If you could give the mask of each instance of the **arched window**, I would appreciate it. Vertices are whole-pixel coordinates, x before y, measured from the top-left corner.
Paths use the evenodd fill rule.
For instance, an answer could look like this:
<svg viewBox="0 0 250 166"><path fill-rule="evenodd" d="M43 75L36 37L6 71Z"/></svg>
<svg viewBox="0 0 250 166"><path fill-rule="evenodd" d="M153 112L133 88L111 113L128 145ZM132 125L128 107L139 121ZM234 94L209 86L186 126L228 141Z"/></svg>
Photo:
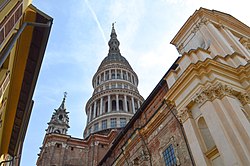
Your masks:
<svg viewBox="0 0 250 166"><path fill-rule="evenodd" d="M209 150L212 149L215 145L215 143L209 130L206 123L204 118L202 117L200 118L199 118L198 122L198 126L203 139L206 147L208 151Z"/></svg>
<svg viewBox="0 0 250 166"><path fill-rule="evenodd" d="M114 100L112 100L112 111L115 111L116 109L116 101Z"/></svg>
<svg viewBox="0 0 250 166"><path fill-rule="evenodd" d="M63 119L63 115L59 115L59 120L62 120Z"/></svg>
<svg viewBox="0 0 250 166"><path fill-rule="evenodd" d="M123 110L123 101L121 100L119 100L119 110Z"/></svg>
<svg viewBox="0 0 250 166"><path fill-rule="evenodd" d="M60 130L58 129L54 131L54 133L61 134Z"/></svg>

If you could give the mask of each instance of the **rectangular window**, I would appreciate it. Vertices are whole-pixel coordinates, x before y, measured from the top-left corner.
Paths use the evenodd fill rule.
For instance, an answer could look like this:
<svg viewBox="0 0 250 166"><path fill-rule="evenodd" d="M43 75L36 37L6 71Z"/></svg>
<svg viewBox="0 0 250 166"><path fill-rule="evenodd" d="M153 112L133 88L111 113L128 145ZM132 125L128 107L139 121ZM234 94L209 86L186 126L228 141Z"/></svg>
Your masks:
<svg viewBox="0 0 250 166"><path fill-rule="evenodd" d="M94 125L94 131L98 131L99 129L99 125L100 124L96 123Z"/></svg>
<svg viewBox="0 0 250 166"><path fill-rule="evenodd" d="M102 123L102 129L107 129L107 120L103 120Z"/></svg>
<svg viewBox="0 0 250 166"><path fill-rule="evenodd" d="M115 128L117 125L117 123L116 118L111 118L111 128Z"/></svg>
<svg viewBox="0 0 250 166"><path fill-rule="evenodd" d="M120 127L125 127L126 123L126 118L120 118Z"/></svg>
<svg viewBox="0 0 250 166"><path fill-rule="evenodd" d="M173 146L172 145L172 144L167 147L167 148L163 153L163 155L166 166L173 166L177 164L175 155Z"/></svg>

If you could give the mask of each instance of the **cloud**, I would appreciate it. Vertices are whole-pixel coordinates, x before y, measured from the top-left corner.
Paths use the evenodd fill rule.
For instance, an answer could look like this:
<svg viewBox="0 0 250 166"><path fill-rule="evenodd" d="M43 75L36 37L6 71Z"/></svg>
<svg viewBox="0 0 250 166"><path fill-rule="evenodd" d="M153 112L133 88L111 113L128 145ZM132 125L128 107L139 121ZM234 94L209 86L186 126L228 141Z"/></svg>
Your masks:
<svg viewBox="0 0 250 166"><path fill-rule="evenodd" d="M101 34L103 38L104 44L108 43L107 42L107 39L106 38L102 27L97 17L95 12L89 3L88 0L85 0L85 2L93 17L96 23Z"/></svg>

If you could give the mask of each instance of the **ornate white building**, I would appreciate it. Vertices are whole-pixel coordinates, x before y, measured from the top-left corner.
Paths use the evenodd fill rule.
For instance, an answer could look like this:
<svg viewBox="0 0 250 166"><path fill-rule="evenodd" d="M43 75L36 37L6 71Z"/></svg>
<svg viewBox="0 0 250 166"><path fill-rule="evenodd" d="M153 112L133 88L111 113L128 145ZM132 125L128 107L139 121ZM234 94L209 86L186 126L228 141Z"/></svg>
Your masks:
<svg viewBox="0 0 250 166"><path fill-rule="evenodd" d="M250 76L250 28L246 25L230 15L219 11L200 8L189 18L176 35L171 42L178 50L181 56L176 62L179 66L168 73L165 78L168 84L169 90L165 97L167 100L172 101L175 105L184 128L190 148L194 158L196 165L216 165L221 166L250 165Z"/></svg>
<svg viewBox="0 0 250 166"><path fill-rule="evenodd" d="M111 129L120 128L124 127L134 114L140 106L144 99L139 93L137 88L139 80L136 74L133 70L129 63L121 54L119 48L120 42L119 44L113 23L109 44L109 52L108 54L101 63L97 71L93 77L92 83L94 90L92 97L89 100L86 105L87 123L84 133L84 138L88 137L91 133L108 133Z"/></svg>

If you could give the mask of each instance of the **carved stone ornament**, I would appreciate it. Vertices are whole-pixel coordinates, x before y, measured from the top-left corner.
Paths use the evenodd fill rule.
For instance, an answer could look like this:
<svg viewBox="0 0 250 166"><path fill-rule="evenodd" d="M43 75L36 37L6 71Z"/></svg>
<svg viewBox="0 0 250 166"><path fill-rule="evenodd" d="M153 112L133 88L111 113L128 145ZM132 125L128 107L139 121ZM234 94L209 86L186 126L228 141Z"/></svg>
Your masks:
<svg viewBox="0 0 250 166"><path fill-rule="evenodd" d="M247 104L250 104L250 95L246 93L239 93L241 94L237 95L237 97L243 106Z"/></svg>
<svg viewBox="0 0 250 166"><path fill-rule="evenodd" d="M202 20L199 22L200 25L205 24L207 24L209 21L210 20L204 17L200 19Z"/></svg>
<svg viewBox="0 0 250 166"><path fill-rule="evenodd" d="M182 53L184 48L183 43L182 43L177 47L176 47L178 52L181 54Z"/></svg>
<svg viewBox="0 0 250 166"><path fill-rule="evenodd" d="M232 88L227 85L224 85L220 83L219 84L207 87L206 89L202 90L202 92L196 94L194 101L199 104L202 105L207 101L212 101L217 98L220 99L221 99L225 96L231 96L235 94L235 92Z"/></svg>
<svg viewBox="0 0 250 166"><path fill-rule="evenodd" d="M186 108L183 109L177 112L179 113L177 115L178 117L182 124L183 123L187 120L187 119L192 118L192 114L190 110Z"/></svg>
<svg viewBox="0 0 250 166"><path fill-rule="evenodd" d="M175 108L175 103L174 102L169 100L165 100L165 102L168 108L171 109Z"/></svg>

